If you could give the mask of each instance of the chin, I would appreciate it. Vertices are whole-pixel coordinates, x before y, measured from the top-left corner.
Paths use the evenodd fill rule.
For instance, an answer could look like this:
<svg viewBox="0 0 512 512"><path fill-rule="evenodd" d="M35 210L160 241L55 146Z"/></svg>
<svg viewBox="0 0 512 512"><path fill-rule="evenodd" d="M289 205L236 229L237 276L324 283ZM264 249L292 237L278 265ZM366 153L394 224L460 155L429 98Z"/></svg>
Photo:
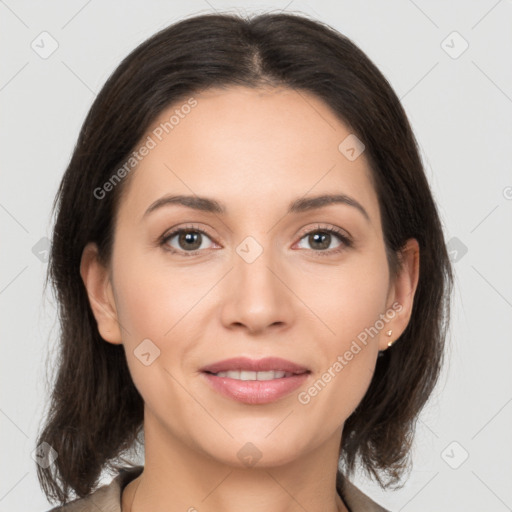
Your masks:
<svg viewBox="0 0 512 512"><path fill-rule="evenodd" d="M297 439L292 438L289 432L275 432L269 435L266 430L257 435L252 436L243 433L239 435L228 429L235 439L221 441L205 446L203 441L203 448L211 458L221 463L238 468L250 468L277 467L292 463L299 457L302 452L306 452L313 448L313 442L304 439L304 435L297 431Z"/></svg>

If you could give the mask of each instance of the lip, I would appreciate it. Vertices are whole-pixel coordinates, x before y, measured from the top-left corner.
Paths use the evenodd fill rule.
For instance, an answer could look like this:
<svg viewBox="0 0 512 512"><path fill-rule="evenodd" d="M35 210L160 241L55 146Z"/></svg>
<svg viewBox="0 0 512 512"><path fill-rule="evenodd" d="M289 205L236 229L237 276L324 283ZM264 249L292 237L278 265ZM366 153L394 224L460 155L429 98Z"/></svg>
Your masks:
<svg viewBox="0 0 512 512"><path fill-rule="evenodd" d="M206 366L201 369L202 375L214 390L227 397L240 402L253 405L271 403L291 393L303 384L308 379L311 372L308 368L288 360L275 357L268 357L257 360L244 357L237 357L217 362ZM213 374L215 373L234 370L257 371L284 371L295 375L264 381L250 380L244 381L226 377L220 377Z"/></svg>
<svg viewBox="0 0 512 512"><path fill-rule="evenodd" d="M281 378L264 381L251 380L245 381L224 377L219 377L210 373L203 372L202 374L214 390L227 397L243 403L253 405L271 403L291 393L303 384L309 378L310 373L303 373Z"/></svg>
<svg viewBox="0 0 512 512"><path fill-rule="evenodd" d="M256 360L246 357L237 357L220 361L219 361L201 368L201 372L216 373L226 371L238 370L253 371L283 371L298 374L308 373L311 371L307 368L291 361L276 357L268 357Z"/></svg>

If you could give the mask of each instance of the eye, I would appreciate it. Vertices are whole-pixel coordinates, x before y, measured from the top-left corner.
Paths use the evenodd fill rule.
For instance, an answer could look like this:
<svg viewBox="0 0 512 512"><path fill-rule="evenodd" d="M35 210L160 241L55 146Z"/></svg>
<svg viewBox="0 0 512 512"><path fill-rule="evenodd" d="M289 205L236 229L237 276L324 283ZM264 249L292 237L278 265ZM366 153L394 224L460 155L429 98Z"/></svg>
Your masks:
<svg viewBox="0 0 512 512"><path fill-rule="evenodd" d="M338 228L317 226L317 228L309 231L304 235L302 237L299 243L303 240L310 244L313 251L318 253L324 252L328 254L338 253L345 248L352 246L352 242L349 237L342 232ZM338 241L338 245L333 248L330 247L333 241L336 242L336 238Z"/></svg>
<svg viewBox="0 0 512 512"><path fill-rule="evenodd" d="M214 244L210 236L203 230L194 226L185 226L174 230L164 235L160 240L160 244L165 250L185 256L194 256L204 249L213 248L208 246L208 240ZM353 245L351 239L338 228L317 226L314 230L306 231L300 238L299 245L304 241L310 244L311 250L318 255L330 255L341 251ZM337 240L338 244L332 249L331 244ZM305 248L300 245L299 248Z"/></svg>
<svg viewBox="0 0 512 512"><path fill-rule="evenodd" d="M211 240L207 233L201 229L191 226L189 227L182 227L164 235L161 240L160 244L170 251L176 253L181 253L185 255L194 255L199 251L203 249L207 249L208 245L205 239Z"/></svg>

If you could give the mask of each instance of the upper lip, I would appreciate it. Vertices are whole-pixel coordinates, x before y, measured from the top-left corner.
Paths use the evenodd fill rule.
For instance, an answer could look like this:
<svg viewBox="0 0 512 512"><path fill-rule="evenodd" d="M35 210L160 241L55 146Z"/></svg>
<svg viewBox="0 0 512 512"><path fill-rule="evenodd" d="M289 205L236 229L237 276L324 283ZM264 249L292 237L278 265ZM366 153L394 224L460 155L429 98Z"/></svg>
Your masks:
<svg viewBox="0 0 512 512"><path fill-rule="evenodd" d="M254 371L282 371L292 373L304 373L309 372L309 369L291 361L276 357L268 357L260 359L252 359L245 357L237 357L215 362L200 369L204 372L216 373L233 370Z"/></svg>

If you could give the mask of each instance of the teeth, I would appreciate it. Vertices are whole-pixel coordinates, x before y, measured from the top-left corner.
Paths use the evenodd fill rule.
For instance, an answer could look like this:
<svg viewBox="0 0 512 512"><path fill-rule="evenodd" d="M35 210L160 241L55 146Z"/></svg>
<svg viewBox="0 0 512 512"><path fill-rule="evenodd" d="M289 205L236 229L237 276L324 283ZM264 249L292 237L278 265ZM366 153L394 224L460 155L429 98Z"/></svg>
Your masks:
<svg viewBox="0 0 512 512"><path fill-rule="evenodd" d="M237 371L229 371L219 372L215 374L217 376L230 378L245 381L252 380L265 381L279 378L288 377L294 374L290 373L281 371L259 371L261 372L236 370Z"/></svg>

